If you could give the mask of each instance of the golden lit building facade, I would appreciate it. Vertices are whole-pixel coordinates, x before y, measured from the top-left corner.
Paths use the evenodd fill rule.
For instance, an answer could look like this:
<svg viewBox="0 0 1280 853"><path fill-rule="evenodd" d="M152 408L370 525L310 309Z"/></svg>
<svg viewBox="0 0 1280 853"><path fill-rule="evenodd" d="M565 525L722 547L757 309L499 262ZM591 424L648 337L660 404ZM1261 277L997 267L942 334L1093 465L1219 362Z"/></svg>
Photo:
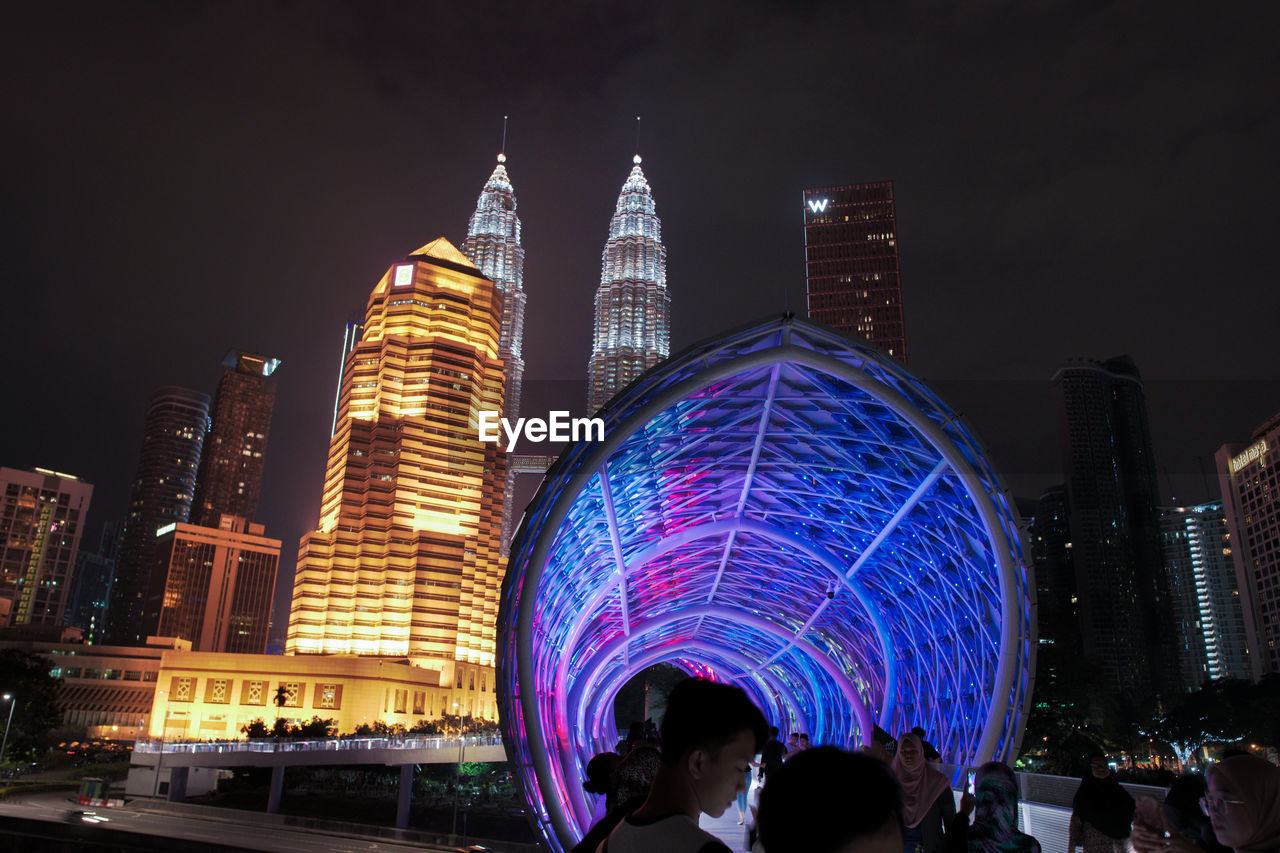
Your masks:
<svg viewBox="0 0 1280 853"><path fill-rule="evenodd" d="M243 737L242 727L258 719L270 727L278 716L291 725L309 722L314 717L332 720L338 734L350 734L361 726L379 722L411 728L425 721L438 721L447 716L497 719L493 668L445 660L433 669L412 665L409 661L355 656L235 655L193 652L165 652L161 661L148 720L148 735L173 740L234 739ZM284 688L285 704L278 710L274 702L278 688Z"/></svg>
<svg viewBox="0 0 1280 853"><path fill-rule="evenodd" d="M498 600L504 565L499 553L506 457L499 444L478 441L479 412L503 410L503 363L498 354L503 300L495 285L443 237L419 249L388 270L370 294L360 341L347 353L327 468L318 529L301 538L285 654L373 655L442 661L455 661L492 667L495 655Z"/></svg>

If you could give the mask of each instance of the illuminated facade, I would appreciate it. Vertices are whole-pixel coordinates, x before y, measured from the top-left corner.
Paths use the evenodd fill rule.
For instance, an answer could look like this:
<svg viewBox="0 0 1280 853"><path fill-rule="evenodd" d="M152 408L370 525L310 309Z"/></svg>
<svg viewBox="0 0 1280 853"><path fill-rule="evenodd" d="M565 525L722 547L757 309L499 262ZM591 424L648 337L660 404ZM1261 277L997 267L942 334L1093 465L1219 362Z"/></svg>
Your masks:
<svg viewBox="0 0 1280 853"><path fill-rule="evenodd" d="M850 747L870 741L876 725L894 733L921 724L949 763L971 766L1017 755L1034 662L1033 593L1022 554L1017 516L973 433L923 383L876 349L805 321L783 317L704 341L667 361L601 411L607 430L603 441L578 443L565 450L530 505L504 581L498 671L500 716L512 769L548 850L569 850L590 824L592 809L580 786L588 759L617 741L612 704L621 686L647 667L664 662L740 685L782 730L810 732L814 742Z"/></svg>
<svg viewBox="0 0 1280 853"><path fill-rule="evenodd" d="M411 727L425 720L439 720L443 715L479 717L492 720L496 716L492 668L457 662L442 662L434 670L411 665L407 661L348 656L231 655L170 650L163 655L149 715L149 735L168 740L242 738L241 727L258 719L270 727L278 716L274 700L278 687L285 687L286 702L278 715L291 725L309 722L314 717L333 720L339 734L349 734L360 726L378 721Z"/></svg>
<svg viewBox="0 0 1280 853"><path fill-rule="evenodd" d="M1280 447L1280 413L1255 430L1249 445L1223 445L1215 457L1230 537L1230 548L1243 611L1252 677L1256 680L1267 674L1280 672L1280 473L1275 451Z"/></svg>
<svg viewBox="0 0 1280 853"><path fill-rule="evenodd" d="M202 393L178 387L162 387L153 394L144 429L143 444L133 486L111 594L105 638L107 642L124 645L141 643L145 637L144 612L155 555L156 531L165 524L188 521L193 503L195 483L209 417L209 397Z"/></svg>
<svg viewBox="0 0 1280 853"><path fill-rule="evenodd" d="M1123 356L1102 361L1078 360L1067 362L1052 377L1058 411L1066 483L1074 582L1071 592L1076 598L1081 651L1096 678L1098 694L1136 696L1139 700L1176 689L1180 681L1160 526L1155 462L1141 376L1131 357Z"/></svg>
<svg viewBox="0 0 1280 853"><path fill-rule="evenodd" d="M264 526L235 516L222 515L216 528L176 523L158 531L157 564L153 571L147 611L148 633L158 636L188 639L195 651L259 654L265 653L281 542L264 536Z"/></svg>
<svg viewBox="0 0 1280 853"><path fill-rule="evenodd" d="M231 350L223 360L224 370L214 398L210 429L204 441L190 520L205 527L218 528L223 513L251 520L255 517L261 489L266 447L276 392L274 372L280 363L279 359L239 350Z"/></svg>
<svg viewBox="0 0 1280 853"><path fill-rule="evenodd" d="M505 155L499 152L497 164L479 196L476 209L469 222L467 236L460 249L480 271L495 284L502 295L503 314L498 354L504 363L505 379L504 415L513 422L519 417L524 368L523 347L524 318L527 298L523 286L524 251L521 240L521 224L516 211L516 197L505 167ZM506 555L513 529L513 506L516 472L509 467L504 495L502 539L502 555Z"/></svg>
<svg viewBox="0 0 1280 853"><path fill-rule="evenodd" d="M1169 570L1172 613L1178 629L1179 660L1183 691L1195 691L1207 680L1250 678L1244 626L1224 510L1220 502L1189 507L1166 507L1161 509L1161 523L1166 564Z"/></svg>
<svg viewBox="0 0 1280 853"><path fill-rule="evenodd" d="M592 353L588 369L588 414L594 413L615 394L648 369L668 356L670 343L670 300L666 277L666 250L661 240L660 225L650 187L640 166L641 158L637 153L630 175L623 186L610 222L609 235L603 252L601 280L595 298L595 322Z"/></svg>
<svg viewBox="0 0 1280 853"><path fill-rule="evenodd" d="M62 626L79 545L94 486L73 476L39 468L31 471L0 467L0 492L3 502L0 506L0 594L11 600L8 625Z"/></svg>
<svg viewBox="0 0 1280 853"><path fill-rule="evenodd" d="M499 444L478 441L479 411L503 411L503 365L498 352L502 314L502 293L443 237L418 250L388 270L370 294L361 340L347 354L336 429L331 441L318 529L301 539L285 654L353 654L395 656L493 665L497 607L503 568L499 544L506 457Z"/></svg>
<svg viewBox="0 0 1280 853"><path fill-rule="evenodd" d="M903 363L907 362L906 334L900 275L897 226L893 182L889 181L803 190L802 194L805 243L807 310L809 318L868 341Z"/></svg>

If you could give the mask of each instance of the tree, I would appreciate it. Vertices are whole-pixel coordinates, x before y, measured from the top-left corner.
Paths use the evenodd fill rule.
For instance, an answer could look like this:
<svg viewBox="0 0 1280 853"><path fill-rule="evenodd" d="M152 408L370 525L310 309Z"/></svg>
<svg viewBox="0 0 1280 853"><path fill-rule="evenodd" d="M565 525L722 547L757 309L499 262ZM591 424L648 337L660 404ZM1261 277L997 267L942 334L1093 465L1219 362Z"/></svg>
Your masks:
<svg viewBox="0 0 1280 853"><path fill-rule="evenodd" d="M59 680L51 675L48 662L39 656L17 649L0 649L0 694L7 693L13 697L14 706L5 756L6 760L30 760L45 750L51 742L50 733L61 725L62 719L58 701ZM8 720L9 707L4 702L0 707L0 713Z"/></svg>

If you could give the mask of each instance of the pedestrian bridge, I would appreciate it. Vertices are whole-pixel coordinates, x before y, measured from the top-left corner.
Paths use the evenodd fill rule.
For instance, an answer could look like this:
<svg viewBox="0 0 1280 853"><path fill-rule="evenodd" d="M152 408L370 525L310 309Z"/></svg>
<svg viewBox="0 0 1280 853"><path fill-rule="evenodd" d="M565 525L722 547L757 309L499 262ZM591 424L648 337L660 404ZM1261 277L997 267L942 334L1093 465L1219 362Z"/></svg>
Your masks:
<svg viewBox="0 0 1280 853"><path fill-rule="evenodd" d="M472 762L500 762L508 759L500 736L402 736L308 740L195 742L137 742L130 760L130 770L126 793L131 796L151 796L178 803L197 791L188 789L196 779L211 791L216 770L244 767L271 767L272 773L267 813L278 813L282 794L285 767L297 766L376 765L400 768L396 827L407 827L414 765Z"/></svg>

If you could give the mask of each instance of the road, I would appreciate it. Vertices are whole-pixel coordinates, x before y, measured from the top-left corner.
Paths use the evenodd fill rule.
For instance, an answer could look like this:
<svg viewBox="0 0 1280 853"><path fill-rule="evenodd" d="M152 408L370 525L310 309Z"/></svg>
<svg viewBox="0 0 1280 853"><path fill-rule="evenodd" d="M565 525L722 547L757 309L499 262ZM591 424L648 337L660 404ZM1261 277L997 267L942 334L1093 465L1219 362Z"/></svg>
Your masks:
<svg viewBox="0 0 1280 853"><path fill-rule="evenodd" d="M332 835L303 829L286 829L233 821L236 812L229 810L228 820L213 820L143 812L128 808L88 808L77 805L66 791L14 796L0 803L0 817L11 816L60 823L77 820L76 811L87 810L106 820L100 826L179 840L200 841L244 849L285 853L353 853L367 851L382 853L421 853L425 850L444 849Z"/></svg>

